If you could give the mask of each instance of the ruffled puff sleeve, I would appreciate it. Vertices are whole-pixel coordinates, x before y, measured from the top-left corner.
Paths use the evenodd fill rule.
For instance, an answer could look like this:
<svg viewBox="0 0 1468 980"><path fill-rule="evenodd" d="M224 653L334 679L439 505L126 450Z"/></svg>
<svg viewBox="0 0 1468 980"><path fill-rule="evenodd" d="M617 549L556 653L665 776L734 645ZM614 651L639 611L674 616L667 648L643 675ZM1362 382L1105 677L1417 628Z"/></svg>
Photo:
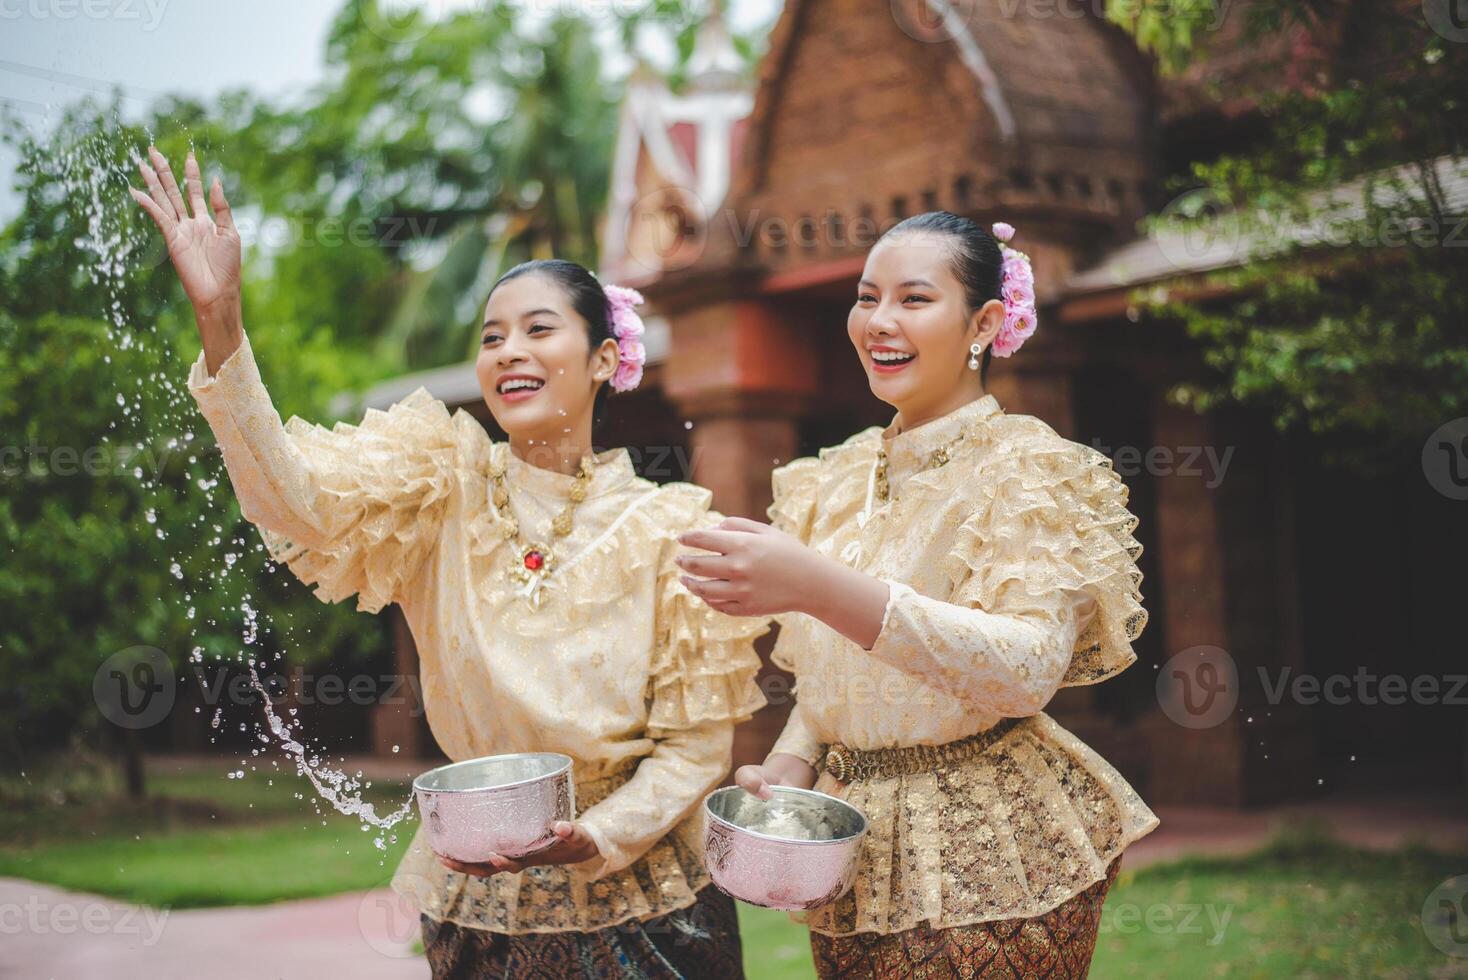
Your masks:
<svg viewBox="0 0 1468 980"><path fill-rule="evenodd" d="M658 583L656 638L650 674L651 702L648 723L650 737L711 722L739 723L749 718L767 702L755 678L762 664L753 643L770 629L768 619L732 616L716 611L690 592L680 581L682 570L673 559L691 549L677 542L677 535L689 530L716 526L724 517L708 507L712 495L705 489L684 484L664 487L663 496L676 495L676 514L668 520L669 537L663 542Z"/></svg>
<svg viewBox="0 0 1468 980"><path fill-rule="evenodd" d="M209 378L202 353L191 369L187 385L214 433L244 517L258 527L271 556L285 565L324 602L336 602L356 594L358 610L375 613L404 597L436 543L456 480L457 431L445 406L421 387L385 411L368 409L360 426L338 423L331 430L295 417L283 424L260 377L247 336L214 376Z"/></svg>
<svg viewBox="0 0 1468 980"><path fill-rule="evenodd" d="M921 595L902 583L892 582L889 602L873 655L1000 716L1022 716L1039 712L1060 687L1093 684L1118 673L1136 660L1131 645L1148 621L1139 590L1142 577L1136 563L1142 549L1133 536L1137 521L1127 508L1128 491L1103 453L1060 437L1038 420L1014 415L1009 431L1000 432L995 453L983 461L979 479L963 479L952 491L962 496L964 512L942 564L952 593L947 602Z"/></svg>
<svg viewBox="0 0 1468 980"><path fill-rule="evenodd" d="M577 872L595 880L627 867L695 813L700 800L723 780L731 764L734 727L767 703L755 677L761 665L753 642L769 629L767 620L728 616L713 610L683 587L674 557L687 549L675 539L683 531L718 524L722 516L708 510L709 491L687 484L672 484L661 491L656 524L665 539L660 543L656 601L655 643L647 681L648 717L645 731L654 744L651 754L642 759L631 779L577 819L596 843L600 856L576 866Z"/></svg>

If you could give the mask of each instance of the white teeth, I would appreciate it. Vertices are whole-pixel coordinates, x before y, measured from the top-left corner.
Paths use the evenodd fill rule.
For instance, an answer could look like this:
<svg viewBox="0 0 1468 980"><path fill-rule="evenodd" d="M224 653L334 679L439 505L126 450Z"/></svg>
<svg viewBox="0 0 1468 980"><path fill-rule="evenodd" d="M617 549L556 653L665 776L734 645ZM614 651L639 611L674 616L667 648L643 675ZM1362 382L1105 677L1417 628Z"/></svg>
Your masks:
<svg viewBox="0 0 1468 980"><path fill-rule="evenodd" d="M878 362L887 363L903 362L912 359L916 355L889 351L871 351L872 359Z"/></svg>
<svg viewBox="0 0 1468 980"><path fill-rule="evenodd" d="M504 393L524 388L538 389L542 387L544 383L540 381L532 379L513 379L503 382L499 387L499 392Z"/></svg>

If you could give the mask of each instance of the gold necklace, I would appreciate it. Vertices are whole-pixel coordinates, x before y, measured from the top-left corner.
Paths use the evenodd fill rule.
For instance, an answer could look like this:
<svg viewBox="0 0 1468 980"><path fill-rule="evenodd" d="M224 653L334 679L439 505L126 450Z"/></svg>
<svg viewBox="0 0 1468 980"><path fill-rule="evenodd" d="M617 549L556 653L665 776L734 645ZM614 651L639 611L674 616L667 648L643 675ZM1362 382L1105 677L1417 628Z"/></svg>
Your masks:
<svg viewBox="0 0 1468 980"><path fill-rule="evenodd" d="M555 553L545 544L525 541L521 538L518 522L509 509L509 495L506 477L506 466L502 463L491 463L489 470L492 482L492 500L502 519L505 539L516 541L516 553L508 568L509 577L521 585L520 592L534 610L539 608L542 584L553 571L556 563ZM553 539L564 538L570 534L576 507L585 500L595 467L593 457L588 455L581 460L577 475L569 491L569 503L553 520L551 526Z"/></svg>
<svg viewBox="0 0 1468 980"><path fill-rule="evenodd" d="M891 500L891 494L888 470L889 464L885 446L878 445L875 478L875 496L884 502ZM949 461L952 449L965 439L969 433L964 432L945 446L940 447L933 451L922 469L926 470L941 467Z"/></svg>

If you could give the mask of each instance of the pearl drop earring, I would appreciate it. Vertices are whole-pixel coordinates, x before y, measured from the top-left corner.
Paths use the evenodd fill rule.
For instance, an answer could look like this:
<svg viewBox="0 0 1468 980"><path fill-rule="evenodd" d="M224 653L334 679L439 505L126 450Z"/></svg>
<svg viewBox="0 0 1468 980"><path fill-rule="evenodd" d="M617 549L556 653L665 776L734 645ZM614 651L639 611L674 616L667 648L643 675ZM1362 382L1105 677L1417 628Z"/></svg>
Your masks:
<svg viewBox="0 0 1468 980"><path fill-rule="evenodd" d="M967 365L970 370L978 370L980 366L979 356L982 351L982 346L976 342L970 346L970 355Z"/></svg>

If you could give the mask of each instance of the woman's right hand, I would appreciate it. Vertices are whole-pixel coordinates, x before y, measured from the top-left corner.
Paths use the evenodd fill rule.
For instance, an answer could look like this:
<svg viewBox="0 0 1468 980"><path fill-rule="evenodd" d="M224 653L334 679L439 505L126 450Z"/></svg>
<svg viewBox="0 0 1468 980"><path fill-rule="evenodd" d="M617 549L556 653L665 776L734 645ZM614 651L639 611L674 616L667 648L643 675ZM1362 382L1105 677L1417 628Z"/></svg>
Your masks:
<svg viewBox="0 0 1468 980"><path fill-rule="evenodd" d="M817 775L815 768L798 756L782 753L773 753L760 765L743 765L735 772L735 781L741 788L763 800L772 799L774 786L787 786L804 789L813 788Z"/></svg>
<svg viewBox="0 0 1468 980"><path fill-rule="evenodd" d="M154 145L147 149L153 165L138 164L149 193L129 187L133 197L150 216L164 238L172 262L203 333L206 324L238 318L241 284L241 241L218 177L213 180L210 190L213 217L206 206L199 166L191 150L184 165L188 199L187 206L165 157Z"/></svg>

